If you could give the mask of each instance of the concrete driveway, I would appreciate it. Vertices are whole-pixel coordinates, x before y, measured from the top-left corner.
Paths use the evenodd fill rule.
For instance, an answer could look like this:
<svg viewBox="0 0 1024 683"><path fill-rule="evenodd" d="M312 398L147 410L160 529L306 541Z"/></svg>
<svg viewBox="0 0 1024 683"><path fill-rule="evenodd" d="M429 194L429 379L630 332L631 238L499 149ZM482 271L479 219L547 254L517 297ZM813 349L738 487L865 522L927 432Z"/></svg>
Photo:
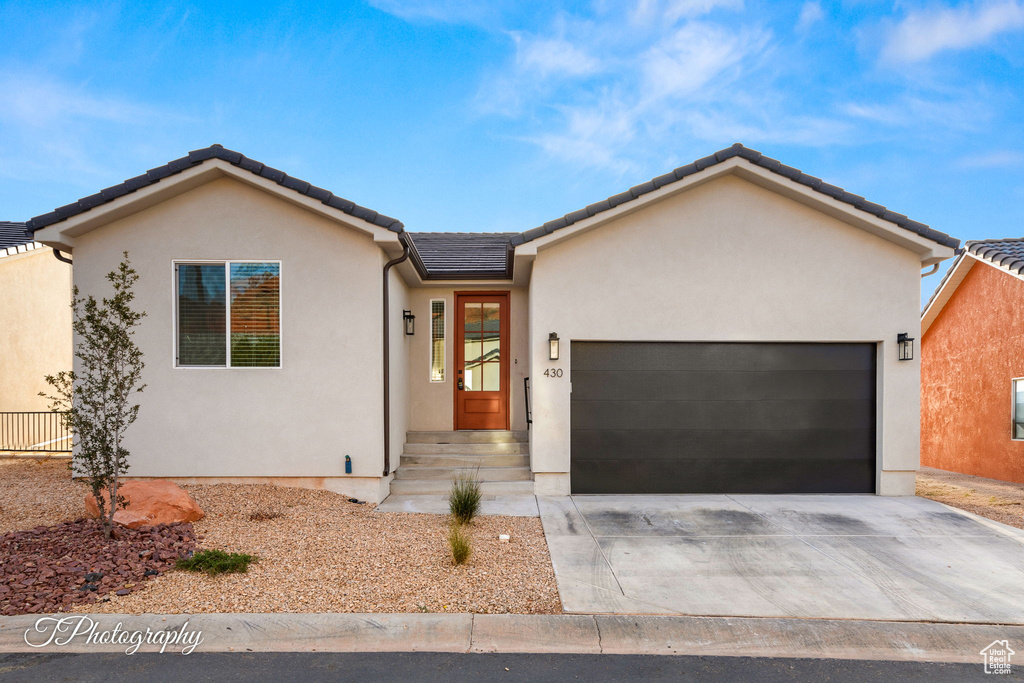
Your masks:
<svg viewBox="0 0 1024 683"><path fill-rule="evenodd" d="M956 510L930 500L913 497L779 495L587 496L537 498L564 610L579 613L628 613L1006 623L1024 624L1024 532Z"/></svg>

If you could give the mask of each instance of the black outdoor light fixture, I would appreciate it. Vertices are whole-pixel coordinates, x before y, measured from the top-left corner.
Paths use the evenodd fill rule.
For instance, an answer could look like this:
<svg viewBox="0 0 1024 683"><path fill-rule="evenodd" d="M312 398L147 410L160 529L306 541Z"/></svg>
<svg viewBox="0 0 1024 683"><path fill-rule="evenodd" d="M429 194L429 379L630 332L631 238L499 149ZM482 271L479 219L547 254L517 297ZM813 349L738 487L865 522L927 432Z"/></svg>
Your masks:
<svg viewBox="0 0 1024 683"><path fill-rule="evenodd" d="M405 335L414 335L414 325L415 317L410 310L403 310L403 317L405 324Z"/></svg>
<svg viewBox="0 0 1024 683"><path fill-rule="evenodd" d="M914 355L913 354L914 348L913 346L914 338L910 337L907 333L899 333L897 337L898 351L898 357L900 361L906 361L913 360Z"/></svg>
<svg viewBox="0 0 1024 683"><path fill-rule="evenodd" d="M551 332L549 335L549 359L554 361L559 359L559 338L555 332Z"/></svg>

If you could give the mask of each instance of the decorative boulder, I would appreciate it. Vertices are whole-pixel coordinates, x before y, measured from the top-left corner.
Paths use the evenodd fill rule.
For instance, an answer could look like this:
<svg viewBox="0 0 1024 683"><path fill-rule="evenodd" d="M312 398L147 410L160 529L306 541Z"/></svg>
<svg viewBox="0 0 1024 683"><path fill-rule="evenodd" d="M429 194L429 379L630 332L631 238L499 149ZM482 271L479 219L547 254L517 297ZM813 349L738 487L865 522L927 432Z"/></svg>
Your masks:
<svg viewBox="0 0 1024 683"><path fill-rule="evenodd" d="M120 488L120 495L128 501L128 507L116 510L113 521L123 526L134 529L144 526L148 526L196 521L204 517L204 512L187 492L175 483L167 480L143 480L124 482ZM96 499L90 492L85 501L87 513L93 517L99 517L99 510ZM102 495L105 503L109 500L109 495L105 490Z"/></svg>

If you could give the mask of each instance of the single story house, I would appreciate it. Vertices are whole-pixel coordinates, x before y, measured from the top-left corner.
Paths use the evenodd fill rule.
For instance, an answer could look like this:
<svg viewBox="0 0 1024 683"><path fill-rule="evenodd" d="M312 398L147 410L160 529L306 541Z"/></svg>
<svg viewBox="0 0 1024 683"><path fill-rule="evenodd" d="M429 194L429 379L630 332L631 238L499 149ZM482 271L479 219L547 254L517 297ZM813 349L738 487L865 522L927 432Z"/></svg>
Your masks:
<svg viewBox="0 0 1024 683"><path fill-rule="evenodd" d="M952 257L960 241L738 144L523 233L409 233L400 222L215 144L28 222L38 241L73 253L75 282L85 292L103 292L105 275L127 250L138 273L137 305L149 314L137 336L147 361L141 416L128 435L133 475L191 481L265 481L328 488L375 502L392 492L437 492L463 457L488 454L484 482L537 494L599 493L786 492L912 494L919 461L920 363L899 360L898 337L918 335L920 270Z"/></svg>
<svg viewBox="0 0 1024 683"><path fill-rule="evenodd" d="M922 464L929 467L1024 484L1024 238L969 241L936 290L922 314L921 362L922 366Z"/></svg>
<svg viewBox="0 0 1024 683"><path fill-rule="evenodd" d="M34 240L23 222L0 221L0 414L9 414L0 418L0 432L13 434L29 424L11 413L49 411L49 401L37 394L49 390L44 377L72 367L71 294L72 278L70 262L58 260L51 249ZM0 449L10 446L0 437Z"/></svg>

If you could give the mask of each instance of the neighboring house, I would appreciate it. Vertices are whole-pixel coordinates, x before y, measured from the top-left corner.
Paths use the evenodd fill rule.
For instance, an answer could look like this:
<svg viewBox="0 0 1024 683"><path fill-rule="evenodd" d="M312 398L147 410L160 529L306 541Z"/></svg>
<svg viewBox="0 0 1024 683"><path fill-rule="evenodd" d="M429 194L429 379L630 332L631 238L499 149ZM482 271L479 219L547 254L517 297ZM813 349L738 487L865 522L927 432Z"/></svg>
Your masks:
<svg viewBox="0 0 1024 683"><path fill-rule="evenodd" d="M51 249L34 240L22 222L0 222L0 413L45 411L49 409L49 402L37 394L49 389L43 377L72 367L71 265L57 259Z"/></svg>
<svg viewBox="0 0 1024 683"><path fill-rule="evenodd" d="M29 222L37 240L74 252L76 284L85 292L103 292L104 278L127 249L140 276L136 304L149 314L136 336L147 358L141 416L127 436L135 475L194 481L265 481L326 488L378 502L390 492L437 492L447 489L451 466L467 462L471 453L505 453L485 462L489 489L543 493L874 492L886 495L912 495L919 461L919 363L898 361L897 335L917 333L920 269L954 256L958 241L738 144L525 233L410 233L398 222L215 144Z"/></svg>
<svg viewBox="0 0 1024 683"><path fill-rule="evenodd" d="M922 314L922 464L935 468L1024 484L1024 238L968 241L963 251L938 287Z"/></svg>

